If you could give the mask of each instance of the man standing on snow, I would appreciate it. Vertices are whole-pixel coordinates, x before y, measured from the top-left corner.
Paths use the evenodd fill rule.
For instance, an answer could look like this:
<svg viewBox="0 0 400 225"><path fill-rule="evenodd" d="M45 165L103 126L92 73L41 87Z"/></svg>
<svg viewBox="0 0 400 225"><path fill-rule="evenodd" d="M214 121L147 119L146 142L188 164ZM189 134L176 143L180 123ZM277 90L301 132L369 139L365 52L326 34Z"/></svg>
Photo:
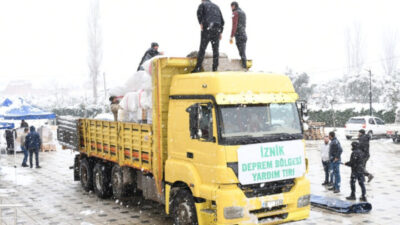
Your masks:
<svg viewBox="0 0 400 225"><path fill-rule="evenodd" d="M142 64L148 60L149 60L154 57L159 55L163 55L163 52L158 52L159 44L155 42L154 42L152 43L151 44L151 48L147 50L142 58L142 59L137 70L138 71L142 71L145 69L142 66Z"/></svg>
<svg viewBox="0 0 400 225"><path fill-rule="evenodd" d="M26 137L28 133L29 129L26 127L25 126L24 131L20 138L21 146L21 150L23 151L24 155L23 161L22 163L22 167L28 167L27 163L28 155L28 151L25 146L25 143Z"/></svg>
<svg viewBox="0 0 400 225"><path fill-rule="evenodd" d="M333 187L328 189L333 191L335 193L339 193L340 191L340 181L341 183L340 171L341 155L343 151L339 141L337 139L335 135L335 132L330 132L329 135L330 142L329 155L332 170L334 179L333 182Z"/></svg>
<svg viewBox="0 0 400 225"><path fill-rule="evenodd" d="M246 15L244 11L240 8L239 9L239 5L237 2L233 2L232 1L231 6L233 12L232 21L232 29L230 41L230 44L233 44L233 39L235 36L236 43L241 59L243 68L247 69L246 47L247 40L246 29Z"/></svg>
<svg viewBox="0 0 400 225"><path fill-rule="evenodd" d="M364 154L364 166L363 164L364 171L364 175L368 177L368 182L370 182L374 177L373 175L369 173L366 169L366 164L370 157L369 148L370 144L369 146L370 136L367 134L366 134L364 129L360 129L362 130L359 130L359 136L358 140L360 145L361 152L362 150Z"/></svg>
<svg viewBox="0 0 400 225"><path fill-rule="evenodd" d="M20 126L20 128L29 128L29 127L28 123L24 120L22 120Z"/></svg>
<svg viewBox="0 0 400 225"><path fill-rule="evenodd" d="M31 126L30 129L30 133L26 136L25 141L25 147L29 152L29 156L30 168L34 167L33 166L33 154L35 154L36 169L37 168L41 168L39 165L39 151L41 147L42 142L40 137L38 133L36 131L34 126Z"/></svg>
<svg viewBox="0 0 400 225"><path fill-rule="evenodd" d="M330 185L332 182L332 177L330 180L331 168L329 157L329 138L330 137L326 136L324 137L324 141L321 147L321 158L325 174L325 179L322 185Z"/></svg>
<svg viewBox="0 0 400 225"><path fill-rule="evenodd" d="M206 49L210 41L212 46L213 52L213 65L212 70L217 72L219 61L219 42L222 38L222 34L224 27L224 20L220 8L209 0L202 0L202 2L199 6L197 11L197 15L201 30L201 39L199 53L198 51L197 63L192 73L200 72L204 58Z"/></svg>
<svg viewBox="0 0 400 225"><path fill-rule="evenodd" d="M356 190L355 184L357 179L360 186L362 192L362 196L360 198L361 201L367 201L366 196L366 189L364 183L364 155L362 151L360 149L359 143L357 142L352 142L351 144L352 148L352 152L351 154L350 161L345 163L345 165L351 167L351 179L350 177L351 192L350 196L346 197L347 200L355 200L356 198L355 194Z"/></svg>

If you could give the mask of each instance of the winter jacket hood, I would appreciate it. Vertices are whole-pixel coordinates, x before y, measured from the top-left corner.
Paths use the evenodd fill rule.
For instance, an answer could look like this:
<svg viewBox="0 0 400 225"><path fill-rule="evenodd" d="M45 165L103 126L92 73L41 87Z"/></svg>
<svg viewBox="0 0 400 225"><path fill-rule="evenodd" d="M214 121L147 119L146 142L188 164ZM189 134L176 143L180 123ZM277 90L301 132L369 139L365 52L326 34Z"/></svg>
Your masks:
<svg viewBox="0 0 400 225"><path fill-rule="evenodd" d="M33 126L30 127L30 132L35 132L36 130L37 129Z"/></svg>

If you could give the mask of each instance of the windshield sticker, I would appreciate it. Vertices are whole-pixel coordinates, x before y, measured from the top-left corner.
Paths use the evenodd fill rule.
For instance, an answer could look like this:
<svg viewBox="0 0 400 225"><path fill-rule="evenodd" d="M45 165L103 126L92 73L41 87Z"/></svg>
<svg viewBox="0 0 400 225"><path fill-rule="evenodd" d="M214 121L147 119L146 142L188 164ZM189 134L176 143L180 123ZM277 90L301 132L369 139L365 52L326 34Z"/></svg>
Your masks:
<svg viewBox="0 0 400 225"><path fill-rule="evenodd" d="M239 167L239 182L244 185L248 184L261 183L279 180L289 179L303 176L306 169L304 151L304 143L300 140L291 141L277 142L258 144L246 145L239 147L238 151Z"/></svg>

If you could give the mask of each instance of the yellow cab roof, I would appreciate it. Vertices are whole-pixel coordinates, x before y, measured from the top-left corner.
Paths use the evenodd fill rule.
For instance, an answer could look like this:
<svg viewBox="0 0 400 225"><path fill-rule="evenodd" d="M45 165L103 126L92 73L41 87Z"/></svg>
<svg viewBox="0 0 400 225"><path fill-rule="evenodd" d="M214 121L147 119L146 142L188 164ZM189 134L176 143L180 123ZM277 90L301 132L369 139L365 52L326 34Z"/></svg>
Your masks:
<svg viewBox="0 0 400 225"><path fill-rule="evenodd" d="M174 76L171 83L170 96L195 95L210 95L214 96L219 104L231 104L254 103L290 102L297 101L298 97L288 76L282 75L261 73L245 72L205 72L201 73L178 75Z"/></svg>

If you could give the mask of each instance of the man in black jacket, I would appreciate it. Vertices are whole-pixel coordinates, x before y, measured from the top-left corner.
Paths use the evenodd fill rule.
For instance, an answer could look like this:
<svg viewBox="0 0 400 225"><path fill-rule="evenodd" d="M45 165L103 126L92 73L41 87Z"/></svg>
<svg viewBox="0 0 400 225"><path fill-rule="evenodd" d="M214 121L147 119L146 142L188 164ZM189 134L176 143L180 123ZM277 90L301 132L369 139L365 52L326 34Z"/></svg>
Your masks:
<svg viewBox="0 0 400 225"><path fill-rule="evenodd" d="M201 67L204 59L205 52L209 42L211 41L213 52L213 65L212 70L217 72L219 61L219 41L221 40L224 27L224 20L220 8L209 0L202 0L202 2L199 6L197 11L197 15L201 30L201 39L199 53L198 51L197 63L192 73L199 72L201 71Z"/></svg>
<svg viewBox="0 0 400 225"><path fill-rule="evenodd" d="M144 70L142 64L148 60L149 60L154 57L159 55L163 55L163 52L158 52L159 44L155 42L154 41L151 45L151 48L147 50L142 58L142 59L137 70L138 71Z"/></svg>
<svg viewBox="0 0 400 225"><path fill-rule="evenodd" d="M364 165L363 163L364 171L364 175L368 177L368 182L370 182L374 177L373 175L369 173L366 169L366 164L370 157L369 149L370 143L369 145L370 137L368 134L366 134L364 129L360 129L362 130L359 130L359 136L358 140L360 145L361 152L362 150L364 154Z"/></svg>
<svg viewBox="0 0 400 225"><path fill-rule="evenodd" d="M366 196L366 189L364 183L365 182L364 175L364 154L361 150L360 148L360 144L357 142L353 142L351 143L352 147L352 153L350 159L350 161L345 163L345 165L351 167L351 179L350 177L351 192L350 196L346 197L347 200L356 200L355 193L356 190L355 183L357 179L362 191L362 195L360 198L361 201L367 201Z"/></svg>
<svg viewBox="0 0 400 225"><path fill-rule="evenodd" d="M342 148L339 141L337 139L335 135L335 132L330 132L329 135L329 139L331 140L330 145L329 152L329 156L334 179L333 181L334 185L333 187L328 190L333 190L334 193L339 193L340 191L340 184L341 180L340 173L340 166L341 160Z"/></svg>
<svg viewBox="0 0 400 225"><path fill-rule="evenodd" d="M242 67L246 69L247 69L246 47L247 38L246 29L246 15L244 11L240 8L238 3L237 2L233 2L232 1L231 6L233 12L232 21L232 30L231 34L230 43L233 44L233 37L235 37L237 48L238 48L242 63Z"/></svg>
<svg viewBox="0 0 400 225"><path fill-rule="evenodd" d="M42 142L39 133L37 133L35 127L31 125L29 134L26 136L25 141L25 147L29 152L29 158L30 168L34 167L33 166L33 154L35 154L36 169L37 168L41 168L39 165L39 151L42 145Z"/></svg>

